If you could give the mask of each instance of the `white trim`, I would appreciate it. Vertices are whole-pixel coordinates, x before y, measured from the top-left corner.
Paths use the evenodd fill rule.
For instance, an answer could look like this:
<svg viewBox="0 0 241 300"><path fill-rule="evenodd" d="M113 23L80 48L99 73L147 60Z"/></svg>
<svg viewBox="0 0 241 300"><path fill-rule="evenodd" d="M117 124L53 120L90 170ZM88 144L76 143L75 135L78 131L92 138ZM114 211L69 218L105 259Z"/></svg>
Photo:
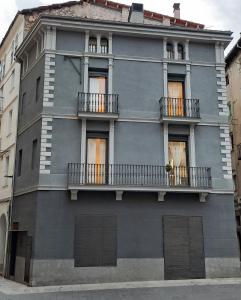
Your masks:
<svg viewBox="0 0 241 300"><path fill-rule="evenodd" d="M185 43L185 60L189 61L189 40L186 40Z"/></svg>
<svg viewBox="0 0 241 300"><path fill-rule="evenodd" d="M88 93L88 73L89 63L89 59L86 55L84 58L84 85L83 90L84 88L84 93Z"/></svg>
<svg viewBox="0 0 241 300"><path fill-rule="evenodd" d="M187 99L191 99L192 98L191 89L191 75L190 77L191 68L190 64L187 64L186 67L186 75L185 82L186 80L185 85L185 91L186 97Z"/></svg>
<svg viewBox="0 0 241 300"><path fill-rule="evenodd" d="M189 142L190 160L190 167L196 167L196 162L195 145L195 127L196 126L192 125L190 127L190 133L189 138L190 144Z"/></svg>
<svg viewBox="0 0 241 300"><path fill-rule="evenodd" d="M85 32L85 52L88 53L89 51L89 32L87 29Z"/></svg>
<svg viewBox="0 0 241 300"><path fill-rule="evenodd" d="M108 66L109 70L108 71L108 93L111 94L112 94L113 88L113 58L109 58L109 62Z"/></svg>
<svg viewBox="0 0 241 300"><path fill-rule="evenodd" d="M114 138L114 128L115 130L114 122L112 119L109 123L109 164L114 164L114 143L115 145Z"/></svg>
<svg viewBox="0 0 241 300"><path fill-rule="evenodd" d="M167 57L167 48L166 50L167 44L167 38L164 38L163 41L163 58L166 59Z"/></svg>
<svg viewBox="0 0 241 300"><path fill-rule="evenodd" d="M177 41L173 41L174 49L174 59L177 60L178 60L178 42Z"/></svg>
<svg viewBox="0 0 241 300"><path fill-rule="evenodd" d="M113 41L112 34L110 31L109 35L108 48L108 54L112 55Z"/></svg>
<svg viewBox="0 0 241 300"><path fill-rule="evenodd" d="M164 97L168 97L168 67L166 62L164 62L163 65L163 95Z"/></svg>
<svg viewBox="0 0 241 300"><path fill-rule="evenodd" d="M36 191L67 191L66 185L61 186L51 185L53 186L47 185L39 185L37 186L32 186L27 188L21 189L17 189L19 190L14 193L14 196L18 196L24 194ZM233 195L234 195L234 192L230 190L230 191L218 189L217 190L213 189L207 190L208 191L202 190L193 190L183 189L182 192L197 193L207 192L211 194ZM89 187L89 191L103 190L106 191L121 190L132 191L134 190L129 187L124 188L122 187L116 188L118 187L110 186L105 186L105 188L100 189L99 185L95 187L94 186L90 186L92 187ZM165 191L165 189L161 189L161 187L158 191L157 189L150 188L147 190L145 189L143 190L142 187L136 187L136 191L138 191L145 192L143 191L153 192ZM170 190L166 190L166 192L179 192L179 190L173 188L168 189ZM75 187L75 189L79 190L81 189L79 189Z"/></svg>
<svg viewBox="0 0 241 300"><path fill-rule="evenodd" d="M168 151L168 125L169 124L165 123L163 125L163 131L164 147L164 163L166 166L169 162Z"/></svg>
<svg viewBox="0 0 241 300"><path fill-rule="evenodd" d="M86 119L82 119L81 134L81 163L85 163L86 159Z"/></svg>

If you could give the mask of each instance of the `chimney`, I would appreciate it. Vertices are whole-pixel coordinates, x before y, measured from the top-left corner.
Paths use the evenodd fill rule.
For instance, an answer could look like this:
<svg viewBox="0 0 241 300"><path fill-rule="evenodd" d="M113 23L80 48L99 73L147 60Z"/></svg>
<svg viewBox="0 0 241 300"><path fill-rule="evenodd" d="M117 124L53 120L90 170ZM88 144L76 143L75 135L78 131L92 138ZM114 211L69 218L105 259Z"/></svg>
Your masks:
<svg viewBox="0 0 241 300"><path fill-rule="evenodd" d="M143 4L137 3L132 3L132 4L130 8L128 21L132 23L144 23L144 13Z"/></svg>
<svg viewBox="0 0 241 300"><path fill-rule="evenodd" d="M179 19L180 19L180 3L175 3L174 2L173 7L174 18Z"/></svg>

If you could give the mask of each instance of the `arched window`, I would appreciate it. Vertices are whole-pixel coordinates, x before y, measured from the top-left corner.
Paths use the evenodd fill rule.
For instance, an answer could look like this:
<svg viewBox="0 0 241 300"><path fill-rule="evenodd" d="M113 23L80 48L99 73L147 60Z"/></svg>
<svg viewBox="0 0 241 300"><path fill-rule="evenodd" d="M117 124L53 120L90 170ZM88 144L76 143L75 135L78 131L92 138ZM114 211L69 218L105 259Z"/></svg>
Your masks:
<svg viewBox="0 0 241 300"><path fill-rule="evenodd" d="M90 37L89 40L89 52L96 53L97 51L97 41L96 37Z"/></svg>
<svg viewBox="0 0 241 300"><path fill-rule="evenodd" d="M167 51L167 58L170 59L174 59L174 51L173 44L171 43L167 43L166 49Z"/></svg>
<svg viewBox="0 0 241 300"><path fill-rule="evenodd" d="M101 53L108 53L108 39L106 38L101 38Z"/></svg>
<svg viewBox="0 0 241 300"><path fill-rule="evenodd" d="M179 60L183 60L184 58L184 48L182 44L178 44L178 58Z"/></svg>

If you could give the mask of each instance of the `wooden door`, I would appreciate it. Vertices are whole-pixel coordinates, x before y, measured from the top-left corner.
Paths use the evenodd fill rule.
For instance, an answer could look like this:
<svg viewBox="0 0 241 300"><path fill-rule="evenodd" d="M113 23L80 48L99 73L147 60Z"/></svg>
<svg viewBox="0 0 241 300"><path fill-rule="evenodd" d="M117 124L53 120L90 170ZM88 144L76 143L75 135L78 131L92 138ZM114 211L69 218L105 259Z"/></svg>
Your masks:
<svg viewBox="0 0 241 300"><path fill-rule="evenodd" d="M202 221L202 217L171 216L163 216L164 250L164 276L166 280L187 279L205 278L205 265Z"/></svg>
<svg viewBox="0 0 241 300"><path fill-rule="evenodd" d="M168 116L178 117L183 116L184 116L184 94L183 83L179 81L169 81L168 84L168 97L167 110Z"/></svg>
<svg viewBox="0 0 241 300"><path fill-rule="evenodd" d="M106 182L106 176L107 172L106 172L107 150L107 139L103 138L88 138L87 143L87 182L91 184L105 184Z"/></svg>

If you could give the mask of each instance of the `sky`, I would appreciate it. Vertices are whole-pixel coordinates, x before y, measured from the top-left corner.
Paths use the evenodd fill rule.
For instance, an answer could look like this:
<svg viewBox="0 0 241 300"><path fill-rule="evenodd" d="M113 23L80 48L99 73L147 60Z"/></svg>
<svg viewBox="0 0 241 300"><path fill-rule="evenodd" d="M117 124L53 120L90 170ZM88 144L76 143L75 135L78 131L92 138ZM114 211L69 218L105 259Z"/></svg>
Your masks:
<svg viewBox="0 0 241 300"><path fill-rule="evenodd" d="M205 24L205 28L208 29L229 30L233 32L234 39L225 52L227 53L240 36L241 27L240 24L241 4L241 0L167 0L117 0L115 1L126 4L130 4L133 2L143 3L145 9L153 11L172 16L173 14L173 2L180 2L181 12L181 18L187 20ZM26 8L30 8L42 5L65 2L69 0L1 0L0 19L0 41L1 41L17 11Z"/></svg>

